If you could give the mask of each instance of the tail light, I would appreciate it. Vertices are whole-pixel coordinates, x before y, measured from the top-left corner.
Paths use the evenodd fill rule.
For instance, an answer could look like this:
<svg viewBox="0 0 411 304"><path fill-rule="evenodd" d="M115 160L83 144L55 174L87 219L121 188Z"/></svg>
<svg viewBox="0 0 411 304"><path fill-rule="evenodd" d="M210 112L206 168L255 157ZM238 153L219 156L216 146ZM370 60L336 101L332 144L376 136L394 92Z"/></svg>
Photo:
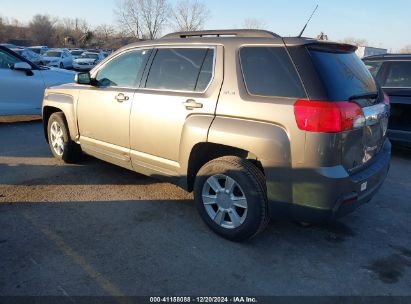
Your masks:
<svg viewBox="0 0 411 304"><path fill-rule="evenodd" d="M345 102L317 101L301 99L294 104L295 117L298 127L302 130L314 132L320 132L335 133L363 127L365 124L365 118L361 108L357 103L344 101Z"/></svg>

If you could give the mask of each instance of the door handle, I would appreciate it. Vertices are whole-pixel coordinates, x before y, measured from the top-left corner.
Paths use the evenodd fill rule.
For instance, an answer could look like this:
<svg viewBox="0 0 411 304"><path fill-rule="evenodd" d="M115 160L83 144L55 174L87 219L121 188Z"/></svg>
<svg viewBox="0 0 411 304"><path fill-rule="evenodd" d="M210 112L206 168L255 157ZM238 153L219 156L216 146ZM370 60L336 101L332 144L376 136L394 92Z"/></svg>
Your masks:
<svg viewBox="0 0 411 304"><path fill-rule="evenodd" d="M196 108L203 108L203 104L201 103L199 103L192 99L190 99L186 101L182 104L186 107L187 110L192 110Z"/></svg>
<svg viewBox="0 0 411 304"><path fill-rule="evenodd" d="M120 93L114 98L119 102L128 101L129 99L129 97L122 93Z"/></svg>

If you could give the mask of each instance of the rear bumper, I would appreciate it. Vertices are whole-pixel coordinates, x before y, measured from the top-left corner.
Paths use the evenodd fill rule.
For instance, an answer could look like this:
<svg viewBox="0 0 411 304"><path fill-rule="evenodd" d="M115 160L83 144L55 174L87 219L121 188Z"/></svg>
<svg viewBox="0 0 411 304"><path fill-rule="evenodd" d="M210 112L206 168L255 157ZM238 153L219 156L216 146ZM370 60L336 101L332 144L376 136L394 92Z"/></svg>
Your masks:
<svg viewBox="0 0 411 304"><path fill-rule="evenodd" d="M378 156L377 156L369 166L359 172L350 175L343 167L322 168L303 171L295 174L304 175L303 178L299 177L294 179L293 185L291 190L294 200L290 203L281 203L273 202L270 205L274 211L274 215L280 211L280 214L286 213L290 217L296 220L313 222L324 221L341 217L353 211L360 206L370 201L382 185L385 180L390 166L391 152L391 143L387 140Z"/></svg>
<svg viewBox="0 0 411 304"><path fill-rule="evenodd" d="M393 144L397 144L397 143L404 146L411 147L411 131L394 130L390 129L388 131L388 136L393 143Z"/></svg>

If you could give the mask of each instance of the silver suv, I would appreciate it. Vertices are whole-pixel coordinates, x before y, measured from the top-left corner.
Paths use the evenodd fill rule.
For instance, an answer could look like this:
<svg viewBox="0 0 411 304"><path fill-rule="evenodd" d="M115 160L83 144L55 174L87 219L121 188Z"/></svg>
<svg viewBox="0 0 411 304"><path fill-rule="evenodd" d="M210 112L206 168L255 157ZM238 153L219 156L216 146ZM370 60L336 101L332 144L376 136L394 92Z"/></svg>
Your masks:
<svg viewBox="0 0 411 304"><path fill-rule="evenodd" d="M391 146L386 136L390 102L375 82L365 66L356 56L352 45L333 43L304 38L283 38L268 31L227 30L175 33L158 40L141 42L127 46L116 52L88 73L79 74L76 82L46 90L43 105L44 130L54 156L67 162L77 161L82 152L134 171L175 183L188 191L194 191L196 205L202 218L211 229L225 238L236 241L248 239L264 229L272 215L285 214L298 221L314 221L332 219L340 216L369 201L384 181L389 167Z"/></svg>

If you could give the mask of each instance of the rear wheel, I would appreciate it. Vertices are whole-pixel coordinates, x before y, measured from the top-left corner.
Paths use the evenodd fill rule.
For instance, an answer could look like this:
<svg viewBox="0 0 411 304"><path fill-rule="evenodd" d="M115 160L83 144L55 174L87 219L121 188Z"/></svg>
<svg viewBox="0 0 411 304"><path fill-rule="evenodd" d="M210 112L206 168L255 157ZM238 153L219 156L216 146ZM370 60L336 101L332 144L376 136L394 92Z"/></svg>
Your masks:
<svg viewBox="0 0 411 304"><path fill-rule="evenodd" d="M78 161L82 153L80 146L71 140L66 120L63 113L58 112L52 114L49 119L47 128L48 134L48 139L50 147L54 157L67 163L73 163Z"/></svg>
<svg viewBox="0 0 411 304"><path fill-rule="evenodd" d="M246 240L254 236L263 230L269 221L268 208L266 189L265 178L261 171L249 161L237 157L229 156L213 160L203 166L198 173L195 183L195 200L196 206L202 218L209 227L215 232L223 237L233 241L241 241Z"/></svg>

